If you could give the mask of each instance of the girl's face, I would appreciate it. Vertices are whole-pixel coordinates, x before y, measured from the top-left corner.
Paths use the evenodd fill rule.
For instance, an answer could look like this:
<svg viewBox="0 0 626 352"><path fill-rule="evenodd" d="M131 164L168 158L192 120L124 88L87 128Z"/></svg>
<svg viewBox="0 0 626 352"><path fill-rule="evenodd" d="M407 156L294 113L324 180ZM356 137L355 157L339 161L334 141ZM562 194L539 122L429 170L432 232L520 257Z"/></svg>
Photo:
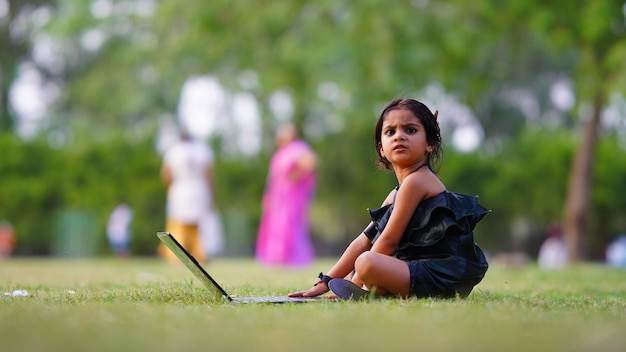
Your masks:
<svg viewBox="0 0 626 352"><path fill-rule="evenodd" d="M420 120L411 111L402 108L391 110L385 115L382 126L381 137L381 143L379 147L379 151L383 157L387 159L394 167L416 167L427 161L427 157L433 150L433 145L428 145L426 132Z"/></svg>

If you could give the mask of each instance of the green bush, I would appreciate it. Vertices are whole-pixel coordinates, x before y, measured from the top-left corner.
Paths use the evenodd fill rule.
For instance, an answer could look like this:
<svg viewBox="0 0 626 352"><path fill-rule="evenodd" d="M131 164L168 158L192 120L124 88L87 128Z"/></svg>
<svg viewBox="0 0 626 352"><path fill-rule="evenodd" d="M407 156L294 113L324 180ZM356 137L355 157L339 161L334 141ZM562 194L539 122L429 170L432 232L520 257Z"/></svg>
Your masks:
<svg viewBox="0 0 626 352"><path fill-rule="evenodd" d="M124 199L133 207L132 252L137 255L153 255L156 247L154 233L164 228L165 191L160 179L161 158L155 151L153 140L148 139L129 142L123 138L55 149L50 148L45 140L22 141L10 135L1 135L0 143L0 218L12 222L18 237L17 255L50 255L56 239L80 224L80 233L95 239L95 255L109 254L105 233L106 221L117 200ZM479 195L481 203L493 211L476 228L476 239L486 251L521 250L533 255L542 239L549 224L562 218L571 160L576 141L568 132L527 130L516 139L504 142L499 150L480 149L470 153L461 153L447 147L439 175L451 191ZM330 253L338 253L369 221L366 209L376 207L397 182L393 173L376 170L369 132L364 130L347 135L333 135L312 144L320 159L317 194L312 209L312 232L317 244L330 248ZM227 246L225 254L251 254L261 212L260 203L271 153L265 152L254 158L230 157L217 153L216 172L218 206L223 218ZM591 255L600 259L605 244L626 228L626 201L622 195L626 193L626 158L616 136L606 136L599 144L594 166L595 176L588 231ZM67 219L78 219L74 227Z"/></svg>

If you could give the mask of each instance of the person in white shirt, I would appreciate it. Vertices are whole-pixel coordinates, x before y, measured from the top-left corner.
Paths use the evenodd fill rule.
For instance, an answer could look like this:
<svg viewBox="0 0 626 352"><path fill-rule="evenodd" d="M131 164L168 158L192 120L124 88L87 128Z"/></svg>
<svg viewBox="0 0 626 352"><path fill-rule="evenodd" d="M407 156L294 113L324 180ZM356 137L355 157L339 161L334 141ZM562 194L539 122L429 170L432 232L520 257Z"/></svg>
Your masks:
<svg viewBox="0 0 626 352"><path fill-rule="evenodd" d="M170 232L197 260L202 262L207 260L207 254L204 248L199 227L205 217L213 211L214 206L213 195L214 183L213 170L214 156L212 151L204 142L193 140L189 134L183 132L180 141L167 150L164 156L161 175L167 189L166 219L166 231ZM158 249L159 255L173 262L177 261L175 255L161 243Z"/></svg>

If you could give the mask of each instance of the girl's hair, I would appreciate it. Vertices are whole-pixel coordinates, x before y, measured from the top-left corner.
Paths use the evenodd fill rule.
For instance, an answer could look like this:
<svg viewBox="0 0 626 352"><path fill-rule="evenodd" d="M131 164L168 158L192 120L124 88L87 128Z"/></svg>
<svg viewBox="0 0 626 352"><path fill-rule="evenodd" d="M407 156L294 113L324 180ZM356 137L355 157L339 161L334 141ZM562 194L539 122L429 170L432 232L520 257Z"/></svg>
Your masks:
<svg viewBox="0 0 626 352"><path fill-rule="evenodd" d="M382 111L377 121L374 133L374 145L378 158L377 162L380 167L388 170L392 170L391 163L381 155L380 151L382 130L384 119L387 113L393 110L405 109L413 113L414 116L419 119L425 130L426 134L427 143L433 147L433 151L429 155L426 160L429 169L435 173L438 171L438 163L442 155L442 143L439 125L437 119L438 112L432 113L428 107L419 101L412 99L401 99L397 98L388 103Z"/></svg>

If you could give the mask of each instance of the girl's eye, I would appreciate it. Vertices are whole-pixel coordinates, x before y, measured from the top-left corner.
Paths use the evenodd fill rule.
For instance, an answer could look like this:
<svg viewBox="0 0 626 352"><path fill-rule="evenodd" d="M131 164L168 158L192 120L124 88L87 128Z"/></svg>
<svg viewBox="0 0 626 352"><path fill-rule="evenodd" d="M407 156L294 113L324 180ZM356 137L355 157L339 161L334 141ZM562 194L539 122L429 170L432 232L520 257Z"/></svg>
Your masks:
<svg viewBox="0 0 626 352"><path fill-rule="evenodd" d="M406 131L407 133L412 134L416 132L416 129L414 128L407 128Z"/></svg>
<svg viewBox="0 0 626 352"><path fill-rule="evenodd" d="M384 133L386 135L393 135L394 131L395 130L387 129L389 130L385 130Z"/></svg>

